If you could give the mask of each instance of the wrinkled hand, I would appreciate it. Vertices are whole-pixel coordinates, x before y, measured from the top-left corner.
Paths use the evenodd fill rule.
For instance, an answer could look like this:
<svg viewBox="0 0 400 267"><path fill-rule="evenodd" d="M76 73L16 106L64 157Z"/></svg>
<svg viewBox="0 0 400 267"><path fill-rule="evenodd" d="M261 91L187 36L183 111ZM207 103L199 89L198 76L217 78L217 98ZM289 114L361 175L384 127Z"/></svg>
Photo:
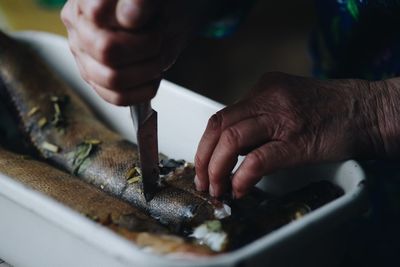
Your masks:
<svg viewBox="0 0 400 267"><path fill-rule="evenodd" d="M150 0L69 0L64 7L61 14L62 19L67 28L70 47L74 55L82 76L94 89L102 97L108 102L118 105L129 105L151 99L156 93L163 71L167 70L175 61L190 35L205 14L206 6L202 1L168 0L170 1Z"/></svg>
<svg viewBox="0 0 400 267"><path fill-rule="evenodd" d="M375 94L380 90L372 90L369 82L358 80L332 80L324 81L299 77L278 73L265 74L248 96L241 101L218 112L211 117L199 145L195 160L197 176L195 182L198 190L204 191L209 190L212 196L219 196L225 192L231 182L233 197L240 198L265 175L282 168L287 168L302 164L336 161L358 156L371 157L382 150L382 140L377 132L379 128L378 119L374 117L377 110ZM237 161L239 155L247 155L231 179L230 175Z"/></svg>

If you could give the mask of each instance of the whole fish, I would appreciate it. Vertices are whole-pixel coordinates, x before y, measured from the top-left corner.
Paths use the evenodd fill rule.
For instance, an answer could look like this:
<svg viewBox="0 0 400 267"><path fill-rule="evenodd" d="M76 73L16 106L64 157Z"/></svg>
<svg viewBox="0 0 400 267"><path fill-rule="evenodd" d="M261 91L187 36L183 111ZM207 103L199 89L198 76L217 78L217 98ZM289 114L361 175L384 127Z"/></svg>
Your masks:
<svg viewBox="0 0 400 267"><path fill-rule="evenodd" d="M90 109L65 82L56 77L45 63L27 45L17 41L0 32L0 93L2 100L7 102L7 110L11 112L20 127L28 146L35 149L39 156L113 196L123 200L149 215L167 227L171 233L183 235L198 243L206 245L214 251L222 251L237 248L319 207L343 194L342 190L331 184L321 183L312 186L300 194L290 194L298 197L281 199L274 198L258 190L254 189L250 195L228 205L211 197L207 194L196 191L193 182L195 171L193 165L169 159L163 160L160 165L160 172L163 176L164 186L149 203L143 197L137 146L118 135L98 120Z"/></svg>
<svg viewBox="0 0 400 267"><path fill-rule="evenodd" d="M138 209L120 200L106 194L100 190L80 180L45 163L35 160L30 157L19 155L6 150L0 147L0 172L28 186L53 198L78 212L118 233L124 237L134 242L137 246L149 248L153 251L162 254L209 255L213 254L211 250L204 246L197 245L176 236L171 236L168 229Z"/></svg>
<svg viewBox="0 0 400 267"><path fill-rule="evenodd" d="M0 93L4 99L8 100L8 104L19 122L27 139L40 155L59 167L80 177L85 181L105 191L134 205L174 229L198 225L207 220L213 219L216 208L211 202L195 193L192 176L180 176L180 179L188 179L184 186L177 186L169 185L167 181L165 186L148 204L143 196L138 159L138 151L136 145L123 139L120 135L112 131L100 122L89 108L66 83L54 75L47 65L25 44L21 43L0 32Z"/></svg>

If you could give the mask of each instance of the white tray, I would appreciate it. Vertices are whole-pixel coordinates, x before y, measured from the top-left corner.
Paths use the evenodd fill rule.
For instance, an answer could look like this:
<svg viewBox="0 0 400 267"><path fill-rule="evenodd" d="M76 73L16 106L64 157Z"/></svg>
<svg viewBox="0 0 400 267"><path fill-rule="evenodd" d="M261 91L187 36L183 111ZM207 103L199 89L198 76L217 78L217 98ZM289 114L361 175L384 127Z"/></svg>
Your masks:
<svg viewBox="0 0 400 267"><path fill-rule="evenodd" d="M49 266L116 266L242 266L288 266L304 264L319 266L326 266L340 258L339 248L344 237L340 231L331 232L364 211L366 201L363 170L354 160L342 163L289 170L266 178L259 186L265 187L269 192L281 194L300 187L314 180L327 179L341 186L345 191L345 195L315 211L298 221L289 224L236 251L215 257L198 260L176 260L143 252L127 241L105 228L87 219L70 209L40 193L34 191L4 175L0 175L0 257L14 266L44 267ZM163 81L158 94L153 102L155 108L159 113L159 139L160 151L171 157L192 161L199 140L209 117L224 106L167 81ZM81 80L65 39L51 34L32 32L25 32L14 35L32 44L50 65L78 91L109 124L127 138L132 140L133 129L127 108L115 107L104 102Z"/></svg>

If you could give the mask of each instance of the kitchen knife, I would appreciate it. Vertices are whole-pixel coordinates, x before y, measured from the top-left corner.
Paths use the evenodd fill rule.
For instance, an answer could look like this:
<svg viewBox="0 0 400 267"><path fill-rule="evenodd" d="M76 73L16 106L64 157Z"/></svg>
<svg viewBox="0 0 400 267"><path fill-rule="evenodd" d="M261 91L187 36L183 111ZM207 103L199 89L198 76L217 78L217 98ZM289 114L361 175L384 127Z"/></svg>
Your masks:
<svg viewBox="0 0 400 267"><path fill-rule="evenodd" d="M136 105L130 106L131 115L134 127L135 127L139 152L139 157L141 172L144 196L147 202L151 200L159 189L161 184L160 181L159 168L158 149L157 126L157 112L152 109L150 100L147 102L141 103Z"/></svg>

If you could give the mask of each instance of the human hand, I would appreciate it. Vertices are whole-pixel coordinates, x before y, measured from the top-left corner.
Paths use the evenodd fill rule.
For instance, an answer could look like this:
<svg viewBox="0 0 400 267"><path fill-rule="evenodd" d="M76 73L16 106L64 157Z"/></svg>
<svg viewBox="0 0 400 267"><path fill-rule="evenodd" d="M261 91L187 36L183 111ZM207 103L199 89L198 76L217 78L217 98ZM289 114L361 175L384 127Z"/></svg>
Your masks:
<svg viewBox="0 0 400 267"><path fill-rule="evenodd" d="M356 157L369 158L384 153L383 141L381 137L378 113L383 107L378 103L383 90L372 90L372 83L360 80L320 80L305 78L279 73L267 73L260 80L248 96L239 102L220 111L211 117L199 145L195 159L196 175L195 181L197 189L203 191L209 190L210 194L217 197L222 195L231 183L234 198L240 198L265 175L280 169L304 164L336 161ZM239 155L247 155L236 172L230 177Z"/></svg>
<svg viewBox="0 0 400 267"><path fill-rule="evenodd" d="M62 19L67 28L70 48L75 57L79 69L82 76L102 98L111 103L118 105L129 105L151 99L156 94L163 72L171 67L186 43L191 33L204 16L208 1L197 1L171 0L167 2L155 0L69 0L64 7L61 14Z"/></svg>

